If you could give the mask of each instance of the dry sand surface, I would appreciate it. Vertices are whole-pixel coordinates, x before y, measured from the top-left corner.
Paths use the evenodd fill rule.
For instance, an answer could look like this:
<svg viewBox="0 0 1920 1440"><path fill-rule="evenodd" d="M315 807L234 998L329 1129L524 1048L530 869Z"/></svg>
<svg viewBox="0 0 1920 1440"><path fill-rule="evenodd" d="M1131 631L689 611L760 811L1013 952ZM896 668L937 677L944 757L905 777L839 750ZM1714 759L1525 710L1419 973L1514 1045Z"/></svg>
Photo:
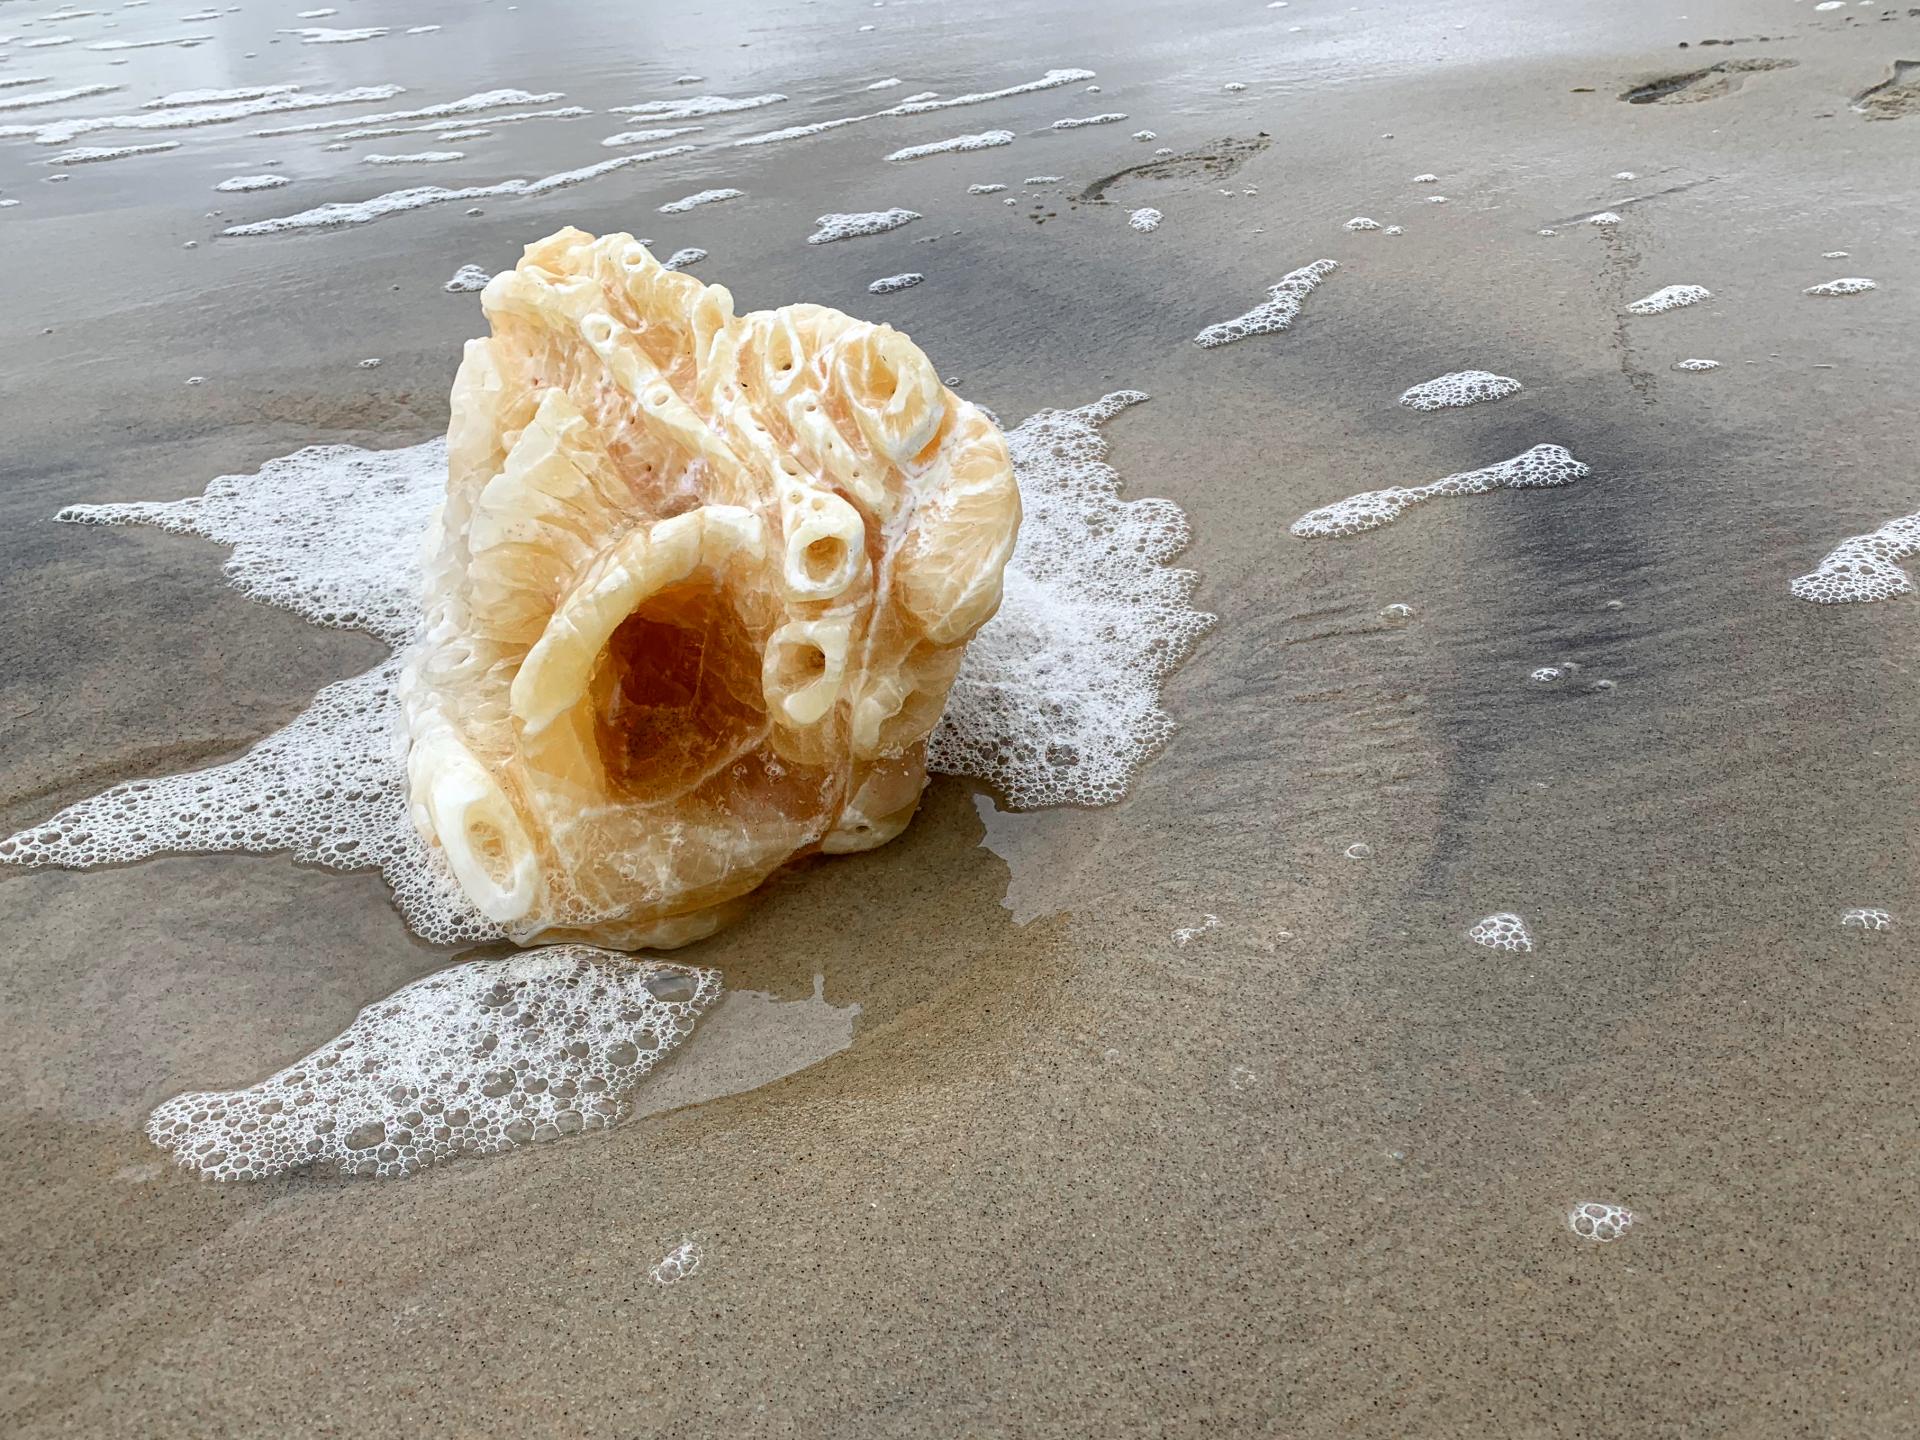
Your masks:
<svg viewBox="0 0 1920 1440"><path fill-rule="evenodd" d="M31 139L0 140L1 401L0 568L6 589L0 828L24 827L112 782L231 757L381 652L236 596L206 542L43 523L68 501L175 497L313 441L411 445L445 425L447 384L479 309L441 284L564 223L699 247L745 307L809 298L898 325L1005 421L1130 386L1154 397L1107 426L1128 491L1183 505L1214 629L1167 690L1181 729L1117 807L1002 814L982 786L945 778L896 844L783 876L741 926L689 952L732 992L616 1130L381 1184L308 1177L222 1188L180 1175L140 1132L151 1106L182 1089L246 1084L333 1037L361 1006L456 957L409 938L378 879L262 857L177 857L94 873L0 871L0 1429L11 1435L1898 1437L1920 1429L1920 1172L1915 601L1815 607L1786 591L1837 542L1916 508L1914 389L1920 119L1887 81L1920 47L1920 13L1799 3L1333 3L744 5L637 18L613 3L417 8L376 0L310 23L249 0L201 47L88 52L87 42L189 31L170 16L26 25L46 6L0 7L0 33L77 35L77 46L0 49L0 73L129 88L0 120L120 113L187 86L406 84L397 109L503 85L562 92L591 117L504 125L479 141L247 135L306 115L74 142L183 141L181 150L60 171ZM700 150L540 197L457 203L324 234L219 239L220 227L420 183L471 185L593 164L616 130L689 123ZM1359 538L1299 541L1289 523L1355 491L1430 481L1554 441L1593 467L1575 486L1438 500ZM1098 81L756 149L725 142L933 91L991 90L1072 64ZM1287 333L1201 350L1189 338L1319 256L1341 262ZM1521 379L1518 397L1425 415L1394 404L1406 386L1472 366ZM606 114L616 103L782 91L765 111L675 122ZM808 247L814 215L901 205L927 218L889 235ZM1569 1233L1576 1201L1630 1206L1635 1225L1605 1246ZM1014 145L888 165L889 151L995 127ZM1496 910L1525 916L1532 953L1481 949L1464 932ZM1676 282L1708 286L1710 302L1639 318L1625 304ZM396 149L465 148L467 160L398 172L358 160ZM391 26L363 43L304 46L277 26ZM216 196L214 180L268 170L296 177L282 190ZM748 197L669 216L658 204L721 185ZM688 1239L701 1264L668 1286L649 1271ZM1095 186L1164 147L1197 160ZM1881 288L1826 301L1801 290L1846 274ZM1850 906L1892 911L1886 933L1841 929ZM867 282L911 269L927 282L877 299ZM1055 133L1051 121L1109 111L1128 121ZM1405 234L1343 231L1360 214Z"/></svg>

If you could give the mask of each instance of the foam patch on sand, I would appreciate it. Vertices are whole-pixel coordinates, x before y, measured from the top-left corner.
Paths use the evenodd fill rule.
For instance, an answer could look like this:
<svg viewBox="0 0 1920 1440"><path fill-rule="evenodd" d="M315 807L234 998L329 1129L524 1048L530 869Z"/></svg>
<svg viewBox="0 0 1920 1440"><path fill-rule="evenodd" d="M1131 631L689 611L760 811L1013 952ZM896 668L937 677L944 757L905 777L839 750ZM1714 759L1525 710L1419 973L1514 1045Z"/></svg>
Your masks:
<svg viewBox="0 0 1920 1440"><path fill-rule="evenodd" d="M1120 122L1129 118L1125 113L1110 112L1091 116L1062 118L1051 123L1050 129L1065 130ZM1158 138L1149 134L1147 138Z"/></svg>
<svg viewBox="0 0 1920 1440"><path fill-rule="evenodd" d="M1290 272L1269 289L1267 301L1234 319L1207 326L1194 337L1194 343L1205 348L1221 346L1255 335L1282 332L1289 328L1297 317L1303 302L1338 265L1332 259L1320 259L1307 266Z"/></svg>
<svg viewBox="0 0 1920 1440"><path fill-rule="evenodd" d="M1846 538L1820 562L1815 571L1792 580L1789 591L1798 598L1816 603L1863 603L1883 600L1914 591L1914 583L1898 562L1920 552L1920 511L1891 520L1871 533Z"/></svg>
<svg viewBox="0 0 1920 1440"><path fill-rule="evenodd" d="M367 673L324 687L304 713L235 760L207 769L120 784L0 842L0 862L78 868L129 862L164 853L283 852L329 869L378 869L411 929L434 944L481 943L502 936L462 893L441 852L422 841L408 813L405 724L397 692L401 655L422 626L420 538L445 494L446 444L441 439L394 451L318 446L269 462L255 473L216 478L203 494L178 501L67 507L57 518L81 524L147 524L233 546L224 574L240 592L328 627L366 630L397 652ZM1185 514L1166 499L1122 500L1098 426L1144 395L1119 391L1079 410L1041 411L1007 436L1026 511L1000 611L970 645L928 755L934 769L991 779L1015 806L1110 803L1174 726L1159 704L1161 683L1214 618L1191 607L1195 575L1166 566L1189 538Z"/></svg>
<svg viewBox="0 0 1920 1440"><path fill-rule="evenodd" d="M1150 232L1158 228L1164 218L1162 212L1152 207L1142 207L1131 212L1128 218L1129 227L1142 232Z"/></svg>
<svg viewBox="0 0 1920 1440"><path fill-rule="evenodd" d="M300 36L302 45L353 43L383 37L390 33L389 28L383 26L361 27L346 29L314 26L278 30L279 34Z"/></svg>
<svg viewBox="0 0 1920 1440"><path fill-rule="evenodd" d="M442 288L451 293L469 293L481 291L492 277L490 273L476 265L469 264L461 266Z"/></svg>
<svg viewBox="0 0 1920 1440"><path fill-rule="evenodd" d="M79 147L60 153L44 163L53 165L93 163L149 154L163 153L179 148L179 141L168 141L151 144L113 147Z"/></svg>
<svg viewBox="0 0 1920 1440"><path fill-rule="evenodd" d="M232 1091L183 1093L154 1109L146 1133L182 1166L212 1180L259 1180L316 1167L351 1175L398 1178L451 1158L491 1154L614 1124L630 1109L629 1094L662 1057L683 1042L722 991L716 970L641 960L585 946L557 946L457 965L422 978L365 1008L342 1035L258 1084Z"/></svg>
<svg viewBox="0 0 1920 1440"><path fill-rule="evenodd" d="M511 105L543 104L563 98L563 92L533 93L511 87L467 95L456 100L425 107L252 131L255 136L266 137L391 124L395 122L439 119L467 115ZM387 93L374 98L389 98L402 92L401 86L382 87ZM273 108L312 108L304 105L285 104ZM506 117L489 117L489 123L500 123ZM569 107L569 113L588 113L575 107ZM443 126L424 125L418 129L447 128Z"/></svg>
<svg viewBox="0 0 1920 1440"><path fill-rule="evenodd" d="M702 206L734 199L745 198L746 192L735 188L714 188L689 195L679 200L665 203L657 207L658 212L664 214L683 213Z"/></svg>
<svg viewBox="0 0 1920 1440"><path fill-rule="evenodd" d="M867 287L868 293L876 295L885 295L899 292L922 283L926 277L922 272L905 272L874 280Z"/></svg>
<svg viewBox="0 0 1920 1440"><path fill-rule="evenodd" d="M1636 1220L1633 1212L1623 1207L1604 1202L1582 1201L1572 1206L1567 1216L1567 1225L1570 1231L1580 1238L1598 1243L1610 1243L1621 1238Z"/></svg>
<svg viewBox="0 0 1920 1440"><path fill-rule="evenodd" d="M745 137L734 142L735 146L756 146L805 138L843 127L885 117L918 115L951 108L970 106L1053 88L1093 77L1093 71L1079 69L1053 69L1038 79L992 91L970 93L942 99L929 94L916 96L881 111L837 118Z"/></svg>
<svg viewBox="0 0 1920 1440"><path fill-rule="evenodd" d="M1843 277L1806 288L1803 293L1810 296L1825 297L1836 297L1862 293L1879 288L1873 279L1861 277Z"/></svg>
<svg viewBox="0 0 1920 1440"><path fill-rule="evenodd" d="M419 124L347 129L338 138L346 141L430 132L437 132L444 140L451 132L448 127L482 123L489 127L547 118L575 118L592 114L586 107L568 106L538 110L485 115L480 121L463 121L456 118L447 118ZM257 136L268 136L286 133L304 133L307 129L324 127L286 127L281 129L252 132ZM331 122L336 125L343 124L363 125L367 116L350 122ZM701 127L684 127L682 131L661 133L684 133Z"/></svg>
<svg viewBox="0 0 1920 1440"><path fill-rule="evenodd" d="M1449 408L1459 408L1501 399L1520 393L1523 388L1520 381L1481 370L1466 370L1447 374L1411 387L1399 397L1399 405L1418 411L1431 411Z"/></svg>
<svg viewBox="0 0 1920 1440"><path fill-rule="evenodd" d="M296 84L241 87L226 89L196 89L172 92L143 104L142 109L161 109L248 101L297 92L301 87Z"/></svg>
<svg viewBox="0 0 1920 1440"><path fill-rule="evenodd" d="M134 114L67 119L29 127L0 127L0 136L29 135L40 144L62 144L86 134L109 130L144 130L184 128L221 123L267 114L386 100L404 92L401 86L389 84L359 87L332 93L280 93L258 99L221 104L174 107ZM364 120L330 122L336 125L359 124Z"/></svg>
<svg viewBox="0 0 1920 1440"><path fill-rule="evenodd" d="M691 151L694 147L685 145L613 158L591 166L531 180L513 179L489 185L452 188L427 185L378 195L364 201L327 203L292 215L229 227L222 232L226 236L252 236L365 224L393 215L453 201L532 196L587 182L621 168Z"/></svg>
<svg viewBox="0 0 1920 1440"><path fill-rule="evenodd" d="M943 154L973 151L1004 146L1012 143L1016 137L1011 131L1000 129L971 134L961 135L946 140L902 148L885 156L888 161L903 161Z"/></svg>
<svg viewBox="0 0 1920 1440"><path fill-rule="evenodd" d="M1699 358L1689 358L1676 361L1672 368L1677 371L1688 372L1704 372L1720 368L1720 362L1711 359Z"/></svg>
<svg viewBox="0 0 1920 1440"><path fill-rule="evenodd" d="M446 163L465 159L464 151L428 151L396 154L370 153L362 157L362 163L377 165L402 165Z"/></svg>
<svg viewBox="0 0 1920 1440"><path fill-rule="evenodd" d="M1474 471L1458 473L1420 487L1394 487L1357 494L1334 504L1313 510L1292 524L1291 533L1302 538L1340 538L1387 525L1411 507L1437 497L1486 493L1497 489L1545 488L1569 485L1590 474L1590 467L1575 459L1563 446L1543 443L1507 460Z"/></svg>
<svg viewBox="0 0 1920 1440"><path fill-rule="evenodd" d="M676 251L662 263L662 268L671 271L678 271L686 269L708 257L709 251L699 247L685 247Z"/></svg>
<svg viewBox="0 0 1920 1440"><path fill-rule="evenodd" d="M786 101L788 97L778 92L739 98L708 95L690 97L682 100L649 102L635 105L609 107L611 113L632 115L660 119L692 118L750 110Z"/></svg>
<svg viewBox="0 0 1920 1440"><path fill-rule="evenodd" d="M643 143L653 143L700 131L704 126L677 126L627 131L606 137L600 143L605 147L615 147Z"/></svg>
<svg viewBox="0 0 1920 1440"><path fill-rule="evenodd" d="M64 103L74 100L111 92L123 87L111 84L90 84L48 91L0 96L0 111L20 110Z"/></svg>
<svg viewBox="0 0 1920 1440"><path fill-rule="evenodd" d="M885 211L873 212L829 213L816 217L817 230L807 238L809 244L821 244L886 232L923 218L919 213L895 206Z"/></svg>
<svg viewBox="0 0 1920 1440"><path fill-rule="evenodd" d="M1098 428L1146 395L1120 390L1078 409L1040 411L1007 434L1025 512L1000 611L968 646L941 722L928 743L930 769L985 778L1017 809L1063 804L1100 805L1120 800L1135 773L1175 728L1160 703L1162 684L1215 619L1192 605L1197 575L1168 565L1187 545L1191 532L1184 512L1168 499L1120 499L1121 476L1107 463L1108 444Z"/></svg>
<svg viewBox="0 0 1920 1440"><path fill-rule="evenodd" d="M1520 953L1530 953L1534 948L1534 942L1522 918L1512 912L1500 912L1481 919L1467 932L1468 939L1484 947Z"/></svg>
<svg viewBox="0 0 1920 1440"><path fill-rule="evenodd" d="M1711 298L1712 292L1703 286L1687 284L1667 286L1625 306L1628 313L1639 315L1651 315L1690 306Z"/></svg>
<svg viewBox="0 0 1920 1440"><path fill-rule="evenodd" d="M271 173L235 176L217 183L213 188L216 192L229 193L241 193L280 188L292 183L288 177Z"/></svg>

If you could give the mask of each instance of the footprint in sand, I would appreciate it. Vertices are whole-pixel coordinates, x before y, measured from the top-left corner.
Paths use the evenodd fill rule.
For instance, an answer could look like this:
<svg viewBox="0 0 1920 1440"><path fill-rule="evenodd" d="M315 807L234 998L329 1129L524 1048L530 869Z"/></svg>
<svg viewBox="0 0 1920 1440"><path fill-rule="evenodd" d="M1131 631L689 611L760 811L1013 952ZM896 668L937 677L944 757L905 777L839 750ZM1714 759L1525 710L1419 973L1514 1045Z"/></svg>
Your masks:
<svg viewBox="0 0 1920 1440"><path fill-rule="evenodd" d="M1853 97L1852 108L1873 120L1889 120L1920 113L1920 61L1894 60L1891 77Z"/></svg>
<svg viewBox="0 0 1920 1440"><path fill-rule="evenodd" d="M1748 74L1793 67L1797 61L1777 58L1749 58L1724 61L1702 69L1672 74L1643 83L1621 93L1619 99L1634 104L1679 104L1710 100L1732 93L1743 85Z"/></svg>

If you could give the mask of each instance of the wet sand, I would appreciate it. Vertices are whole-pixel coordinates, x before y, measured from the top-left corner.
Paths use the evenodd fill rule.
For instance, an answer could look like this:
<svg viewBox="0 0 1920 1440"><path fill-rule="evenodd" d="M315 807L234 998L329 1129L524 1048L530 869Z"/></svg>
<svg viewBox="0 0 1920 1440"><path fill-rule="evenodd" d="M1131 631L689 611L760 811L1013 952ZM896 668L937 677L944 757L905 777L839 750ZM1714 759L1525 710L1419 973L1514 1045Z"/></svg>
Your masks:
<svg viewBox="0 0 1920 1440"><path fill-rule="evenodd" d="M1118 807L1001 815L978 785L941 779L899 842L783 877L742 925L683 955L722 968L734 996L651 1082L674 1108L589 1136L382 1184L307 1178L225 1189L190 1181L140 1135L147 1111L178 1090L247 1084L338 1033L362 1005L455 958L407 936L377 879L234 855L167 859L99 873L0 872L9 961L0 971L0 1422L10 1434L884 1435L1907 1436L1916 1428L1918 1200L1915 602L1812 607L1785 589L1839 541L1913 509L1916 117L1870 122L1847 104L1920 44L1920 18L1797 4L1339 7L715 9L689 38L607 7L487 6L466 49L267 51L264 33L129 68L129 91L52 113L111 113L175 85L401 78L418 104L501 84L565 91L593 117L505 128L462 166L405 178L235 126L45 187L36 146L0 145L10 302L0 320L0 564L8 595L0 824L10 832L114 781L230 757L381 652L227 590L209 543L43 523L64 502L173 497L313 441L411 445L436 430L475 299L439 289L461 263L493 269L561 222L702 247L743 308L807 297L900 325L1004 421L1127 385L1154 396L1106 427L1129 492L1179 501L1215 627L1167 691L1182 728ZM610 105L667 97L688 70L716 95L786 90L787 105L713 122L703 142L868 109L871 78L952 93L1018 83L1056 64L1098 69L1100 95L1070 88L758 150L717 148L538 199L449 206L328 235L215 241L205 208L248 220L413 183L474 183L605 159ZM1441 500L1349 541L1296 541L1289 522L1349 493L1485 465L1551 440L1594 467L1571 488ZM1320 255L1341 261L1289 333L1201 351L1188 340ZM1077 204L1086 184L1151 157L1137 127L1179 151L1270 135L1231 179L1134 179ZM1631 85L1754 55L1798 61L1695 104L1622 104ZM1424 416L1393 403L1406 386L1473 365L1523 380L1513 400ZM808 248L815 214L899 205L928 217L891 235ZM277 158L338 171L274 193L215 197L207 186ZM888 150L1004 124L1014 147L887 166ZM1564 1228L1576 1200L1631 1206L1636 1225L1604 1247ZM1481 950L1463 932L1501 909L1527 917L1533 954ZM1709 304L1630 320L1624 304L1673 282L1708 285ZM653 206L717 184L750 199L670 218ZM1822 302L1799 291L1843 273L1874 276L1878 293ZM663 1288L648 1269L692 1236L700 1270ZM1898 917L1886 934L1841 930L1841 910L1871 904ZM1129 122L1054 135L1051 120L1106 110ZM912 268L928 282L880 299L866 282ZM1529 670L1570 660L1573 681L1532 686ZM359 7L353 25L441 20ZM1357 213L1408 233L1346 234Z"/></svg>

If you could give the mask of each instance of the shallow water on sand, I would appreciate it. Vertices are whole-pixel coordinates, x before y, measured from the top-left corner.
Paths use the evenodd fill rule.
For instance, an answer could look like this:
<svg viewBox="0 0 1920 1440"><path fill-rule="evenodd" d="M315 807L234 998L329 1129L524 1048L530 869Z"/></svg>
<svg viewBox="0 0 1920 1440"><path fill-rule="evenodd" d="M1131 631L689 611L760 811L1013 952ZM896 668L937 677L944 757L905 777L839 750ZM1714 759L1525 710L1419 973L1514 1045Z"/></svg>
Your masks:
<svg viewBox="0 0 1920 1440"><path fill-rule="evenodd" d="M193 26L149 6L43 25L52 5L14 0L0 31L78 43L0 51L0 94L117 82L124 91L0 116L9 125L124 113L188 87L405 85L398 98L182 130L95 132L74 146L181 141L179 150L60 169L32 138L0 139L1 314L0 572L7 577L0 828L11 832L115 781L228 759L381 652L237 596L202 541L41 523L66 502L174 498L312 442L407 446L434 434L476 301L442 286L565 222L697 248L744 308L807 297L906 328L963 392L1007 419L1133 387L1154 396L1106 428L1127 492L1179 502L1215 627L1167 690L1180 729L1118 807L1004 813L981 786L944 778L899 842L782 877L742 925L682 957L723 971L729 993L615 1129L382 1185L303 1179L221 1189L178 1176L140 1132L149 1109L177 1091L247 1085L331 1039L363 1005L459 957L409 939L378 880L258 857L177 857L104 872L0 871L0 1183L13 1284L0 1283L9 1433L264 1434L315 1421L464 1433L1654 1435L1902 1435L1912 1386L1916 1089L1914 600L1811 606L1787 589L1841 541L1913 511L1913 117L1873 120L1849 107L1920 40L1920 18L1798 4L1331 6L716 5L668 15L607 4L446 7L363 0L324 20L258 5ZM695 150L546 194L447 203L341 230L223 239L222 228L402 188L549 176L617 156L604 136L690 123ZM1296 540L1289 523L1349 495L1471 471L1550 442L1592 467L1576 485L1451 497L1347 540ZM594 113L503 124L473 141L249 131L424 106L509 85ZM1201 350L1190 339L1322 256L1339 261L1287 330ZM745 135L1022 83L1071 65L1095 80L753 148ZM1472 367L1523 382L1501 402L1422 415L1396 403L1408 386ZM607 113L612 105L779 92L785 102L682 121ZM888 233L809 247L816 216L901 206L925 217ZM1012 145L889 164L889 152L1002 127ZM1634 1223L1604 1245L1569 1227L1578 1204L1625 1206ZM1639 105L1622 91L1755 56L1793 68L1716 71ZM1476 945L1467 931L1503 911L1523 921L1532 950ZM1712 299L1658 316L1625 307L1670 284L1705 285ZM389 25L386 37L309 46L277 29ZM205 31L199 47L89 52L90 42ZM386 168L360 155L446 148L461 162ZM1872 276L1876 291L1825 300L1801 292L1838 274ZM665 216L657 206L715 187L747 197ZM267 171L292 185L216 195L216 181ZM912 270L925 282L881 297L868 284Z"/></svg>

